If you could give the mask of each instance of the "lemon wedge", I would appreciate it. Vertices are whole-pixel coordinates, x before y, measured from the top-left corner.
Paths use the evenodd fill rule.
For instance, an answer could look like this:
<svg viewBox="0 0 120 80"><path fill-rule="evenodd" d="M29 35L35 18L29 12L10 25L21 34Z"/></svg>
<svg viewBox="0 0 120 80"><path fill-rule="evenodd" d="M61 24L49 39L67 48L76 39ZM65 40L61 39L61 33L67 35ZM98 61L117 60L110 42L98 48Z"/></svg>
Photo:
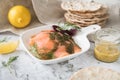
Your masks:
<svg viewBox="0 0 120 80"><path fill-rule="evenodd" d="M95 47L94 52L95 52L95 56L98 60L106 62L112 62L116 61L119 57L120 53L118 47L117 49L117 45L110 43L103 43L99 44Z"/></svg>
<svg viewBox="0 0 120 80"><path fill-rule="evenodd" d="M7 42L1 42L0 45L0 54L8 54L16 50L17 46L18 48L19 41L9 41Z"/></svg>

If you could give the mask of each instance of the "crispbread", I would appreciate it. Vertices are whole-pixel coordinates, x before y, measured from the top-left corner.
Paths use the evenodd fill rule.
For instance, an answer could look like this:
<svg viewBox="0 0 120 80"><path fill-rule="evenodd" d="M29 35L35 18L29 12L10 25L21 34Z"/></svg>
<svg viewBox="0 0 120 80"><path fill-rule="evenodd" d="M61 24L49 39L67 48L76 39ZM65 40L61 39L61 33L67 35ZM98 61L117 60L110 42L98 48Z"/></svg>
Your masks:
<svg viewBox="0 0 120 80"><path fill-rule="evenodd" d="M84 13L72 11L68 11L69 14L72 14L84 17L85 18L91 18L96 17L100 17L106 14L108 10L108 8L106 7L102 7L102 8L94 12L88 12Z"/></svg>
<svg viewBox="0 0 120 80"><path fill-rule="evenodd" d="M93 18L95 16L91 15L87 15L84 13L85 14L81 13L83 14L73 12L73 13L69 11L68 10L65 14L67 13L68 14L72 16L79 17L83 19L84 17L84 19L87 18Z"/></svg>
<svg viewBox="0 0 120 80"><path fill-rule="evenodd" d="M74 22L87 23L95 23L105 20L109 19L108 18L108 14L106 14L100 17L86 18L85 18L81 16L76 15L68 13L65 13L64 16L66 19L67 20L74 21Z"/></svg>
<svg viewBox="0 0 120 80"><path fill-rule="evenodd" d="M90 19L88 18L89 19L80 18L79 16L75 16L71 15L68 13L65 14L65 19L70 22L76 22L86 24L90 24L99 23L100 22L108 19L108 15L105 15L100 18L95 17Z"/></svg>
<svg viewBox="0 0 120 80"><path fill-rule="evenodd" d="M76 25L80 27L86 27L93 24L97 24L101 26L102 28L106 22L106 20L96 23L91 23L93 22L89 23L83 23L85 24L78 22L71 22L73 21L65 20L68 22Z"/></svg>
<svg viewBox="0 0 120 80"><path fill-rule="evenodd" d="M80 70L73 74L69 80L120 80L120 73L117 72L111 69L108 69L103 67L93 66L94 67L90 67L84 68Z"/></svg>
<svg viewBox="0 0 120 80"><path fill-rule="evenodd" d="M101 7L103 5L95 2L88 2L74 1L66 1L61 4L62 9L66 10L67 11L71 11L84 12L93 12L99 10Z"/></svg>
<svg viewBox="0 0 120 80"><path fill-rule="evenodd" d="M109 16L108 14L108 10L107 6L104 5L96 2L88 2L82 1L84 2L78 1L66 1L68 2L63 2L61 5L62 8L67 11L64 15L66 21L70 23L74 24L81 27L86 27L93 24L97 24L101 26L102 28L103 26L106 22Z"/></svg>

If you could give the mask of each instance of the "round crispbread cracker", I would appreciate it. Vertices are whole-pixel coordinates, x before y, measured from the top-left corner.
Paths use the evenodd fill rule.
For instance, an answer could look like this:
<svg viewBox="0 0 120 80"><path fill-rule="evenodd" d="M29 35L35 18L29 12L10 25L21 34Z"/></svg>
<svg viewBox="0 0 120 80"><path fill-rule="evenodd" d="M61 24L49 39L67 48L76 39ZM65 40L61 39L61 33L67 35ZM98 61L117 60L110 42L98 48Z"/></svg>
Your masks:
<svg viewBox="0 0 120 80"><path fill-rule="evenodd" d="M106 14L108 14L108 8L107 7L103 7L99 10L94 12L90 12L84 13L72 11L68 11L69 14L72 14L84 17L85 18L91 18L96 17L100 17Z"/></svg>
<svg viewBox="0 0 120 80"><path fill-rule="evenodd" d="M104 20L100 22L96 23L91 23L87 24L89 23L83 23L85 24L78 22L74 22L67 20L66 21L68 22L76 25L80 27L86 27L90 25L97 24L101 26L101 27L105 27L104 26L107 20Z"/></svg>
<svg viewBox="0 0 120 80"><path fill-rule="evenodd" d="M75 1L65 1L64 3L63 1L61 5L62 9L63 9L67 11L72 11L85 12L93 12L99 10L102 6L102 4L95 2L89 2Z"/></svg>
<svg viewBox="0 0 120 80"><path fill-rule="evenodd" d="M80 13L74 13L73 11L73 13L69 11L67 13L68 14L71 16L78 17L82 19L87 19L85 18L89 19L87 18L93 18L95 16L91 15L86 15L84 14L80 15ZM65 14L66 14L66 13L65 13Z"/></svg>
<svg viewBox="0 0 120 80"><path fill-rule="evenodd" d="M102 21L98 23L93 23L98 25L100 25L98 26L104 27L104 26L106 22L106 20L105 20L103 21ZM94 25L92 24L87 24L75 23L76 24L80 25L78 26L86 27L90 25Z"/></svg>
<svg viewBox="0 0 120 80"><path fill-rule="evenodd" d="M69 80L120 80L120 73L117 72L111 69L108 69L103 67L93 66L95 67L90 67L84 68L78 71L71 76Z"/></svg>
<svg viewBox="0 0 120 80"><path fill-rule="evenodd" d="M106 14L100 17L86 18L81 17L83 16L78 16L73 14L67 13L64 14L64 15L67 20L70 20L74 22L75 20L75 22L86 23L92 23L90 22L95 23L97 23L104 20L107 20L109 16L107 15L109 14Z"/></svg>

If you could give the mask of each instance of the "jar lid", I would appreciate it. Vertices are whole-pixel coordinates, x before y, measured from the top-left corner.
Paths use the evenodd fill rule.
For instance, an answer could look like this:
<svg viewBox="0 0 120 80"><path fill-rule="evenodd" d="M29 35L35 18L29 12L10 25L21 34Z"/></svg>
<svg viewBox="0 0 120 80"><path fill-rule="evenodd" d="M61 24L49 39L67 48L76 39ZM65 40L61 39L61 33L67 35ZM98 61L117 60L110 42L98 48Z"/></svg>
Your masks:
<svg viewBox="0 0 120 80"><path fill-rule="evenodd" d="M99 40L102 41L100 40L104 41L108 41L116 43L120 43L120 31L119 30L114 28L115 29L111 28L103 28L103 29L96 31L95 36L95 40Z"/></svg>

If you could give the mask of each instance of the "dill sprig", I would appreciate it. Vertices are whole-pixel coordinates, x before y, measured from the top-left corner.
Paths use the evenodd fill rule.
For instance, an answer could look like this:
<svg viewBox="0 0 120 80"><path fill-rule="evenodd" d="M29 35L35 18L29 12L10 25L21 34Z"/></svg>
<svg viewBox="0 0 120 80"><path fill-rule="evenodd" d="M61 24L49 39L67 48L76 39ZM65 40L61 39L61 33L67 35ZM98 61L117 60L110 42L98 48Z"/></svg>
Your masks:
<svg viewBox="0 0 120 80"><path fill-rule="evenodd" d="M5 68L6 67L10 66L10 64L16 60L17 60L18 56L12 56L14 57L10 57L7 62L3 61L2 64Z"/></svg>
<svg viewBox="0 0 120 80"><path fill-rule="evenodd" d="M0 43L5 42L7 42L10 37L5 37L2 39L0 39Z"/></svg>
<svg viewBox="0 0 120 80"><path fill-rule="evenodd" d="M72 24L67 22L63 24L62 23L60 24L59 22L58 26L62 28L64 30L76 29L79 30L82 28L80 27L79 27L74 24Z"/></svg>

